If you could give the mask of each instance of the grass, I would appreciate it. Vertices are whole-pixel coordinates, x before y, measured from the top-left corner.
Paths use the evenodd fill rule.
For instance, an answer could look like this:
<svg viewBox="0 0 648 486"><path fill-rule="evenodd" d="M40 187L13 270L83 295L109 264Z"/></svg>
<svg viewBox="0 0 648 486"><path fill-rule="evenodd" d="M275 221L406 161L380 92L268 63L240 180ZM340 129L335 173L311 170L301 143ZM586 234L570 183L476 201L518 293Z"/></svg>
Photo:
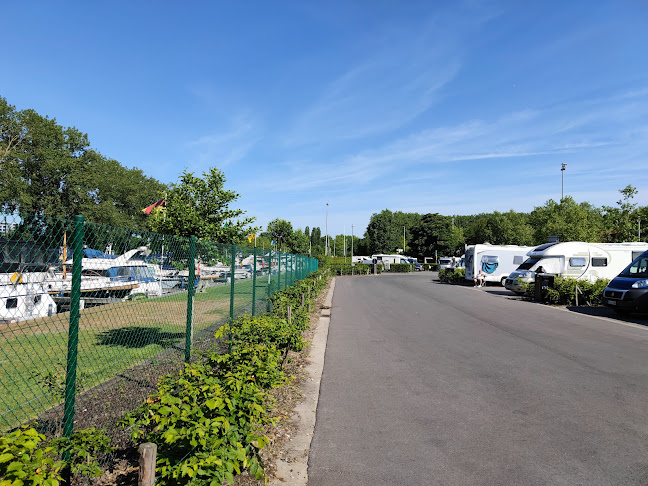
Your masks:
<svg viewBox="0 0 648 486"><path fill-rule="evenodd" d="M180 293L164 297L123 302L90 308L80 311L77 386L82 392L110 379L167 349L176 348L182 357L186 328L187 294ZM0 430L7 430L37 417L45 411L63 402L68 341L69 312L50 317L0 326ZM230 285L223 285L208 288L194 296L193 323L194 333L227 319L230 311ZM235 282L234 313L238 315L250 310L252 305L252 280ZM256 298L256 312L264 312L267 280L257 281Z"/></svg>

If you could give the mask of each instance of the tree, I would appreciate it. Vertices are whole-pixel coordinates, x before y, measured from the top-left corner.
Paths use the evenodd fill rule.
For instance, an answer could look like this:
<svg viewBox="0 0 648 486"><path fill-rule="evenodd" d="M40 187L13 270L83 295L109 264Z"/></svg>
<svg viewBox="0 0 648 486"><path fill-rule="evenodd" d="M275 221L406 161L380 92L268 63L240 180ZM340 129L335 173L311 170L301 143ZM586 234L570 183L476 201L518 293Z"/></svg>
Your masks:
<svg viewBox="0 0 648 486"><path fill-rule="evenodd" d="M554 235L559 237L560 241L575 241L598 242L602 240L603 218L600 210L586 202L576 203L571 196L565 196L559 203L549 199L543 206L536 207L529 216L529 221L534 230L534 240L536 244L547 242L549 236Z"/></svg>
<svg viewBox="0 0 648 486"><path fill-rule="evenodd" d="M631 201L638 192L635 187L629 185L619 191L623 198L617 202L618 207L603 206L604 215L603 219L604 225L604 241L609 242L629 242L638 240L638 221L639 215L636 211L637 205Z"/></svg>
<svg viewBox="0 0 648 486"><path fill-rule="evenodd" d="M528 222L528 215L524 213L518 213L512 210L506 213L495 212L491 214L485 214L479 215L465 231L467 244L478 244L487 243L498 245L534 245L533 229Z"/></svg>
<svg viewBox="0 0 648 486"><path fill-rule="evenodd" d="M146 219L140 210L161 197L167 187L155 179L147 177L138 169L127 169L114 160L107 159L91 148L87 135L74 128L65 128L57 124L56 120L41 116L33 110L17 111L0 96L0 208L9 212L18 212L23 219L33 216L71 219L75 214L83 214L89 222L112 225L121 225L139 229L146 228Z"/></svg>
<svg viewBox="0 0 648 486"><path fill-rule="evenodd" d="M239 209L231 209L230 205L239 198L239 194L230 190L225 190L225 175L216 168L212 168L200 178L185 170L182 174L178 183L172 186L167 195L165 208L153 212L150 219L150 226L153 231L180 236L187 236L194 235L199 238L208 239L222 243L229 242L240 243L245 242L248 235L256 232L260 228L250 226L256 219L252 217L239 218L246 213Z"/></svg>
<svg viewBox="0 0 648 486"><path fill-rule="evenodd" d="M284 245L288 245L290 238L293 234L293 228L291 223L287 221L282 219L276 218L268 224L267 229L267 233L277 245L277 249L281 249Z"/></svg>
<svg viewBox="0 0 648 486"><path fill-rule="evenodd" d="M421 258L433 256L437 252L443 255L453 255L460 254L463 246L462 232L460 228L454 225L451 217L441 215L437 213L431 214L422 215L420 224L412 233L412 251L417 258Z"/></svg>

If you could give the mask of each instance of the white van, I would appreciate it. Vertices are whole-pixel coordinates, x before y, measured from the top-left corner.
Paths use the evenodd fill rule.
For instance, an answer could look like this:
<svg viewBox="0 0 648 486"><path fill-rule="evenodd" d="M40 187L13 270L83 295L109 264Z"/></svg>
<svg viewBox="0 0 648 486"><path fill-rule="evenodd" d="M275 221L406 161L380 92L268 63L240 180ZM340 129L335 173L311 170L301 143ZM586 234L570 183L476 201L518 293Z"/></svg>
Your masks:
<svg viewBox="0 0 648 486"><path fill-rule="evenodd" d="M519 265L523 263L526 258L527 253L533 249L533 247L520 246L514 245L501 245L479 244L465 247L465 276L466 280L472 281L477 273L482 270L485 275L484 282L495 282L503 285L509 274L517 269Z"/></svg>
<svg viewBox="0 0 648 486"><path fill-rule="evenodd" d="M546 273L593 282L599 279L612 279L635 259L648 249L648 243L598 243L576 242L554 242L538 246L528 253L528 259L515 271L510 274L505 283L506 288L516 293L524 293L524 283L531 283L535 281L535 274L539 269Z"/></svg>

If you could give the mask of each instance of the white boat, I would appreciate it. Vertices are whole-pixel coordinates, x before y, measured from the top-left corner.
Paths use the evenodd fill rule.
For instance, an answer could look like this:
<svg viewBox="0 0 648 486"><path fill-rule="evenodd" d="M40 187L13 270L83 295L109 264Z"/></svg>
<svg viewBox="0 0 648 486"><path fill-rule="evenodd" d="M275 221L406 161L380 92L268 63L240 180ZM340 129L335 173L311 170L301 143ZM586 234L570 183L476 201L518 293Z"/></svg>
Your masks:
<svg viewBox="0 0 648 486"><path fill-rule="evenodd" d="M16 283L18 284L0 285L0 322L15 322L45 317L56 314L57 310L57 306L55 302L40 283Z"/></svg>
<svg viewBox="0 0 648 486"><path fill-rule="evenodd" d="M81 290L82 294L97 298L105 297L120 298L140 294L148 296L158 296L162 294L162 278L156 274L155 265L147 264L139 255L150 253L146 246L142 246L127 252L117 257L96 251L86 251L87 256L82 259L82 267ZM73 259L65 261L66 270L65 275L60 271L50 271L44 283L45 288L50 294L67 295L71 292Z"/></svg>

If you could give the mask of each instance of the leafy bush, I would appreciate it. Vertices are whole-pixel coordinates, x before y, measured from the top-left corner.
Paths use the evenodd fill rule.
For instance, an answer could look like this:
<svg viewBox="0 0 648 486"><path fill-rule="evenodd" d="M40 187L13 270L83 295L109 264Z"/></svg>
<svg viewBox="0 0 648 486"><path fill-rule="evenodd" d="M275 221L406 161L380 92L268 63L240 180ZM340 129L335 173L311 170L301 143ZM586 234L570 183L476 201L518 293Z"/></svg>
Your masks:
<svg viewBox="0 0 648 486"><path fill-rule="evenodd" d="M576 287L579 292L578 301L579 305L598 306L602 304L602 294L609 281L605 279L600 279L593 283L560 276L556 276L554 280L554 284L552 288L547 289L547 303L558 305L576 305Z"/></svg>
<svg viewBox="0 0 648 486"><path fill-rule="evenodd" d="M9 486L34 485L40 485L57 486L62 479L60 472L64 465L63 461L55 460L57 450L54 447L47 445L45 436L38 433L34 428L24 427L0 437L0 484Z"/></svg>
<svg viewBox="0 0 648 486"><path fill-rule="evenodd" d="M465 268L444 268L439 271L439 278L441 281L453 283L463 283L465 280Z"/></svg>
<svg viewBox="0 0 648 486"><path fill-rule="evenodd" d="M345 264L343 263L341 264L333 264L329 266L329 267L334 275L367 275L371 273L371 265L362 263L357 263L352 266L350 263ZM378 273L382 273L382 266L378 265Z"/></svg>
<svg viewBox="0 0 648 486"><path fill-rule="evenodd" d="M398 263L400 264L390 264L390 267L389 271L395 273L408 273L412 271L411 266L412 265L408 264Z"/></svg>

